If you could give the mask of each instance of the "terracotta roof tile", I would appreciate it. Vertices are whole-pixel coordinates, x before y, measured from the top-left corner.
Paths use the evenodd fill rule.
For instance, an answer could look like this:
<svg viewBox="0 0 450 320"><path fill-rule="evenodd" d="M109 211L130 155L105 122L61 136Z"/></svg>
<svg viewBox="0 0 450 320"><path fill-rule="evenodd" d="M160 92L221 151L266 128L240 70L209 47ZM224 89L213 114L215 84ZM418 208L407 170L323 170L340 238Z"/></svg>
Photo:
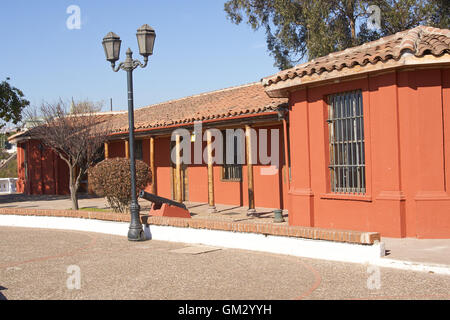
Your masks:
<svg viewBox="0 0 450 320"><path fill-rule="evenodd" d="M260 82L240 86L196 95L152 105L135 110L134 121L135 119L135 129L146 129L177 125L198 121L214 119L225 119L231 117L246 115L261 114L274 111L282 104L287 103L287 99L281 98L269 98ZM128 132L128 124L127 113L114 118L112 126L115 132Z"/></svg>
<svg viewBox="0 0 450 320"><path fill-rule="evenodd" d="M364 66L370 63L374 64L380 61L386 61L392 59L398 60L406 52L418 57L430 54L437 57L450 52L450 30L423 26L419 26L412 29L400 32L390 36L384 37L378 40L366 43L357 47L349 48L343 51L332 53L328 55L280 72L274 75L267 77L262 80L264 86L269 86L278 82L308 75L319 74L345 68L350 68L356 65Z"/></svg>
<svg viewBox="0 0 450 320"><path fill-rule="evenodd" d="M99 112L91 114L86 114L89 116L95 116L95 125L102 129L110 131L113 129L109 126L115 119L123 115L126 115L127 112L117 111L115 112ZM31 128L24 128L8 138L8 141L15 143L21 140L26 138L31 137L35 134L35 128L33 124ZM78 115L81 116L83 115Z"/></svg>

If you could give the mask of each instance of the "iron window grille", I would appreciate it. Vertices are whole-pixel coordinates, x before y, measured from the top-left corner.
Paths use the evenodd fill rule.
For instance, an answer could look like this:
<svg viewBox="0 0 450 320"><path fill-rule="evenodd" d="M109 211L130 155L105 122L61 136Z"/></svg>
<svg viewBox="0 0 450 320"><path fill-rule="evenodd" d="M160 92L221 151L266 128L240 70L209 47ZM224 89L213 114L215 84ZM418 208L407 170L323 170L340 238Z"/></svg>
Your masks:
<svg viewBox="0 0 450 320"><path fill-rule="evenodd" d="M365 161L364 126L362 94L361 90L353 91L330 95L328 97L328 111L329 149L330 160L329 167L331 192L335 193L358 194L366 194Z"/></svg>
<svg viewBox="0 0 450 320"><path fill-rule="evenodd" d="M135 140L135 159L138 160L143 160L143 151L142 140Z"/></svg>
<svg viewBox="0 0 450 320"><path fill-rule="evenodd" d="M238 163L238 137L234 135L234 143L233 164L227 164L226 159L226 152L227 148L226 141L226 136L225 132L221 132L224 138L223 141L223 159L222 180L231 181L242 181L242 165Z"/></svg>

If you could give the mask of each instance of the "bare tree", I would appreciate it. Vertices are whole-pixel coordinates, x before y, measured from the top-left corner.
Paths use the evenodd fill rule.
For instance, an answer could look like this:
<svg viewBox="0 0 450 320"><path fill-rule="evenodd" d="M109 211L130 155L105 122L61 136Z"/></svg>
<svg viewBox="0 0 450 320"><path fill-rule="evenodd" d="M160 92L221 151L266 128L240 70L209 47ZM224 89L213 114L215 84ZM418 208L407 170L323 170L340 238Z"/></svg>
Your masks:
<svg viewBox="0 0 450 320"><path fill-rule="evenodd" d="M71 197L73 210L79 210L77 192L79 188L81 177L87 172L88 168L96 162L102 154L102 147L110 131L108 119L111 117L97 112L102 108L88 101L72 102L70 108L61 100L55 103L43 103L39 109L39 117L36 111L32 112L28 112L28 117L33 126L30 133L34 139L35 138L58 154L60 158L66 162L69 168L69 186Z"/></svg>

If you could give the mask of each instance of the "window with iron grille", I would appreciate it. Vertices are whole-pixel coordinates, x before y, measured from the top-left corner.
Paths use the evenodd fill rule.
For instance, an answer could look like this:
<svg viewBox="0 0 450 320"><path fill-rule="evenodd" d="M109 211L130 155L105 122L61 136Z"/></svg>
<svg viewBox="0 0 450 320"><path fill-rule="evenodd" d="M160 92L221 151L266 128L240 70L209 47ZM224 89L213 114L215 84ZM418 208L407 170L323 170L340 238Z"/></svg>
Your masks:
<svg viewBox="0 0 450 320"><path fill-rule="evenodd" d="M135 140L135 159L138 160L143 160L143 155L142 140Z"/></svg>
<svg viewBox="0 0 450 320"><path fill-rule="evenodd" d="M331 192L337 193L358 194L365 194L366 190L365 165L364 130L364 125L362 95L361 90L357 90L328 96L328 114L329 142L329 167Z"/></svg>
<svg viewBox="0 0 450 320"><path fill-rule="evenodd" d="M234 145L233 160L233 164L227 164L226 158L227 144L226 146L227 140L225 131L223 131L222 134L224 138L223 141L223 157L224 155L222 174L222 180L231 181L242 181L242 165L238 161L238 137L234 135L234 139L233 143Z"/></svg>

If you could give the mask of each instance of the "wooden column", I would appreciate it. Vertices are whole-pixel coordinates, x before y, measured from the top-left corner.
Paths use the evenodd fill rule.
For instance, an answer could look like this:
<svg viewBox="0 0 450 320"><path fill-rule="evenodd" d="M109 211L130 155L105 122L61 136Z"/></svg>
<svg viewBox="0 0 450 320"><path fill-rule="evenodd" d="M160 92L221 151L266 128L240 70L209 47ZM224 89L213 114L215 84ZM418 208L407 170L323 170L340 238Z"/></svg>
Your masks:
<svg viewBox="0 0 450 320"><path fill-rule="evenodd" d="M176 156L175 185L175 199L176 201L181 203L183 199L182 200L182 195L181 182L182 184L181 177L181 154L180 156L181 150L180 141L181 137L180 135L176 135Z"/></svg>
<svg viewBox="0 0 450 320"><path fill-rule="evenodd" d="M152 194L156 194L156 175L155 162L154 145L155 139L154 137L150 137L150 168L152 175L152 181L151 192Z"/></svg>
<svg viewBox="0 0 450 320"><path fill-rule="evenodd" d="M129 153L129 144L128 140L125 140L125 156L128 160L130 158Z"/></svg>
<svg viewBox="0 0 450 320"><path fill-rule="evenodd" d="M208 165L208 205L209 205L208 209L208 213L215 213L217 212L215 204L214 189L214 176L213 167L212 146L212 135L210 130L206 130L207 136L207 143Z"/></svg>
<svg viewBox="0 0 450 320"><path fill-rule="evenodd" d="M247 161L248 183L248 196L249 208L247 212L247 215L254 215L256 212L255 208L254 193L254 186L253 167L253 163L254 159L252 159L252 152L251 127L248 125L245 126L246 136L246 157Z"/></svg>
<svg viewBox="0 0 450 320"><path fill-rule="evenodd" d="M106 142L104 144L104 153L105 159L109 159L109 144L110 143Z"/></svg>

